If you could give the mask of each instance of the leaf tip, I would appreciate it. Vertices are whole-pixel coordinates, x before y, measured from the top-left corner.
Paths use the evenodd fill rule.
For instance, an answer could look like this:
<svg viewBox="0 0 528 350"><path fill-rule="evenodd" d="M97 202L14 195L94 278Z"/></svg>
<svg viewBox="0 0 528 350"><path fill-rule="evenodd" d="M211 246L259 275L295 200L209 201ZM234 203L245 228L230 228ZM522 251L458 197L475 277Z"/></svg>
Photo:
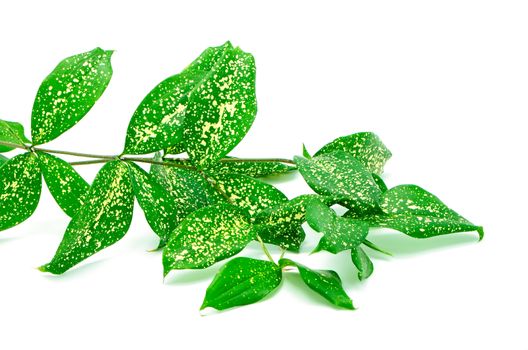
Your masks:
<svg viewBox="0 0 528 350"><path fill-rule="evenodd" d="M484 230L483 226L479 226L477 229L477 231L479 235L479 243L484 237Z"/></svg>

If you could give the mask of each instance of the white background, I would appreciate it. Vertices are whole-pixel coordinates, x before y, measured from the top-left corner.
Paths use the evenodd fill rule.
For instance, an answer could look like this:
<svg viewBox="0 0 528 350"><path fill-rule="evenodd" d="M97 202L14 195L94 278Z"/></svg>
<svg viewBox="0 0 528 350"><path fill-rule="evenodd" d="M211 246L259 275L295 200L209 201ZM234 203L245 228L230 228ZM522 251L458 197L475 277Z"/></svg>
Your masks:
<svg viewBox="0 0 528 350"><path fill-rule="evenodd" d="M395 154L385 169L387 184L415 183L436 194L451 207L486 229L486 238L478 244L476 233L447 236L425 241L414 240L394 232L376 232L371 239L396 254L392 259L373 254L375 271L370 280L360 284L347 253L288 256L316 268L331 268L340 273L358 311L337 310L301 285L299 278L288 274L278 293L256 305L203 316L198 311L206 287L217 269L173 273L163 284L161 254L146 252L157 244L138 207L129 233L123 240L62 276L44 275L34 268L50 260L69 221L44 188L39 209L27 222L0 234L0 349L95 349L136 346L146 348L261 348L446 349L528 349L525 333L528 322L527 249L526 129L528 82L528 9L525 1L322 1L318 3L285 1L240 2L222 1L115 2L95 1L4 1L0 6L0 118L22 122L28 130L33 99L40 82L62 58L98 47L117 50L113 57L114 76L104 96L82 122L46 147L106 154L120 153L129 119L142 97L161 80L180 71L204 49L230 40L256 56L259 115L246 139L234 151L235 156L290 157L300 153L303 141L312 152L335 137L359 131L375 131ZM309 190L299 177L291 176L276 185L291 197ZM310 230L303 251L311 251L319 236ZM91 180L99 166L86 166L79 171ZM252 245L242 254L260 256L257 245Z"/></svg>

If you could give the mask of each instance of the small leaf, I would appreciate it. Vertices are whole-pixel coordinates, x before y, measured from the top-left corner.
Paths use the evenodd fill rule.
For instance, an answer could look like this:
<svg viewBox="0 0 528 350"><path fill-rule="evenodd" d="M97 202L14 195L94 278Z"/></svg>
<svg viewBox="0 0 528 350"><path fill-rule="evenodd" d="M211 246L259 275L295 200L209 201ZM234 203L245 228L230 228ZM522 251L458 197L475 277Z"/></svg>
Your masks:
<svg viewBox="0 0 528 350"><path fill-rule="evenodd" d="M231 204L217 204L193 212L175 229L163 253L164 274L167 275L172 269L203 269L238 253L251 241L255 238L255 232L244 212Z"/></svg>
<svg viewBox="0 0 528 350"><path fill-rule="evenodd" d="M56 274L61 274L96 253L120 240L128 231L132 218L134 198L128 167L124 162L117 160L105 164L98 173L90 189L84 204L69 224L62 240L51 262L39 268L41 271Z"/></svg>
<svg viewBox="0 0 528 350"><path fill-rule="evenodd" d="M336 254L342 251L358 247L365 239L368 233L369 227L367 223L357 220L345 218L337 216L335 212L319 200L313 200L308 203L306 211L306 219L309 225L316 231L324 233L317 246L313 252L317 252L323 250Z"/></svg>
<svg viewBox="0 0 528 350"><path fill-rule="evenodd" d="M334 198L341 204L352 210L361 213L373 212L378 210L378 204L381 192L373 178L371 173L366 170L361 163L348 153L341 151L336 151L331 153L318 156L309 160L305 158L297 156L294 159L298 167L301 174L309 186L317 193Z"/></svg>
<svg viewBox="0 0 528 350"><path fill-rule="evenodd" d="M366 239L363 242L364 245L373 250L388 256L393 256L393 254L377 246L377 245Z"/></svg>
<svg viewBox="0 0 528 350"><path fill-rule="evenodd" d="M188 209L180 208L186 204L180 204L176 198L170 195L151 175L134 163L128 163L130 170L134 194L145 215L147 221L154 232L159 236L160 240L159 248L165 246L168 240L170 235L177 226L185 217L189 213Z"/></svg>
<svg viewBox="0 0 528 350"><path fill-rule="evenodd" d="M358 270L358 279L361 281L367 279L373 273L374 267L372 262L368 256L361 247L356 247L351 250L351 258L353 263Z"/></svg>
<svg viewBox="0 0 528 350"><path fill-rule="evenodd" d="M189 99L211 76L214 67L222 61L225 55L225 51L232 48L231 44L229 42L219 47L212 47L207 49L185 69L180 73L167 78L152 89L140 104L134 113L127 130L124 153L133 154L145 154L178 145L176 154L181 153L185 150L183 142L184 122L187 117L189 105ZM169 149L169 153L176 151Z"/></svg>
<svg viewBox="0 0 528 350"><path fill-rule="evenodd" d="M341 280L339 276L336 272L329 270L312 270L300 264L288 259L282 259L278 261L281 268L288 266L297 267L301 277L305 284L311 289L326 299L334 305L347 309L353 310L354 308L352 301L343 288Z"/></svg>
<svg viewBox="0 0 528 350"><path fill-rule="evenodd" d="M264 242L273 244L292 251L299 251L301 244L305 238L305 233L301 226L305 219L306 207L307 203L315 198L321 198L321 196L315 195L301 195L289 201L262 211L258 213L255 219L257 226L258 233Z"/></svg>
<svg viewBox="0 0 528 350"><path fill-rule="evenodd" d="M218 310L223 310L237 306L252 304L262 299L274 290L280 285L282 278L282 270L276 265L268 261L259 260L243 257L239 257L231 260L218 272L208 288L202 305L201 310L207 307L212 307Z"/></svg>
<svg viewBox="0 0 528 350"><path fill-rule="evenodd" d="M45 181L52 195L61 209L69 216L72 217L76 214L78 210L85 202L90 186L75 170L70 164L61 159L49 154L42 152L38 152L38 158Z"/></svg>
<svg viewBox="0 0 528 350"><path fill-rule="evenodd" d="M6 157L0 154L0 167L8 161L9 161L9 158Z"/></svg>
<svg viewBox="0 0 528 350"><path fill-rule="evenodd" d="M41 174L36 156L30 153L25 153L16 156L4 164L0 167L0 231L10 228L24 221L32 215L36 208L40 198L42 183Z"/></svg>
<svg viewBox="0 0 528 350"><path fill-rule="evenodd" d="M25 143L31 143L25 136L23 127L20 123L0 120L0 141L6 142L19 145L24 146ZM15 148L10 146L0 145L0 152L7 152L12 150Z"/></svg>
<svg viewBox="0 0 528 350"><path fill-rule="evenodd" d="M195 210L214 204L225 201L225 198L215 190L213 186L202 176L196 171L175 167L159 165L152 165L150 171L151 177L173 196L183 209L184 206L189 208L184 210L187 214Z"/></svg>
<svg viewBox="0 0 528 350"><path fill-rule="evenodd" d="M230 152L242 139L246 134L254 121L257 110L255 91L255 63L252 55L243 51L239 48L228 47L224 52L221 58L211 71L210 75L204 80L189 97L189 102L186 113L184 135L187 153L195 165L200 169L209 167Z"/></svg>
<svg viewBox="0 0 528 350"><path fill-rule="evenodd" d="M311 159L312 157L308 151L304 143L303 142L303 146L302 151L303 157L308 158L306 159Z"/></svg>
<svg viewBox="0 0 528 350"><path fill-rule="evenodd" d="M344 151L349 153L365 166L369 171L379 175L383 172L384 165L392 155L391 153L381 141L379 137L373 133L369 132L361 132L338 138L321 148L315 155L316 156L331 153L335 151Z"/></svg>
<svg viewBox="0 0 528 350"><path fill-rule="evenodd" d="M56 138L79 122L88 112L102 95L109 83L112 76L112 69L110 61L113 51L106 51L99 48L90 51L69 57L60 62L56 68L47 76L39 87L33 107L31 125L32 137L34 145L46 143Z"/></svg>
<svg viewBox="0 0 528 350"><path fill-rule="evenodd" d="M384 213L365 217L361 219L368 222L372 226L385 227L394 229L416 238L426 238L446 234L461 232L477 231L481 240L483 237L483 228L473 224L454 211L450 209L435 196L421 188L414 185L402 185L393 188L383 194L381 201L381 207ZM344 216L356 217L356 213L348 212Z"/></svg>
<svg viewBox="0 0 528 350"><path fill-rule="evenodd" d="M233 174L214 175L217 187L228 196L231 203L246 211L250 217L261 211L278 205L288 201L287 197L281 192L273 186L263 182L244 175Z"/></svg>

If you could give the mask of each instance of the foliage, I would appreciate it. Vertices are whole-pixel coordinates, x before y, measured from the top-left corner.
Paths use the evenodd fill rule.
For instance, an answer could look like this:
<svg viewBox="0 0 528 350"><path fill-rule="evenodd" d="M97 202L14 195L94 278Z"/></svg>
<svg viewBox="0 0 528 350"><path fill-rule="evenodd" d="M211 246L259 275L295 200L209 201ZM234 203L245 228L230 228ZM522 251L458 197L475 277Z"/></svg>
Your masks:
<svg viewBox="0 0 528 350"><path fill-rule="evenodd" d="M389 254L368 239L372 228L379 227L396 230L415 238L426 238L453 233L477 231L481 240L484 230L449 208L434 195L415 185L401 185L389 189L381 177L385 164L392 154L375 133L362 132L340 137L325 145L311 155L303 144L302 155L289 159L244 159L229 155L247 133L257 115L254 56L227 42L222 46L207 48L186 68L156 85L140 103L130 120L122 155L104 156L44 149L38 146L53 140L78 123L102 95L112 78L111 51L97 49L66 58L44 79L37 92L31 116L31 140L26 137L23 126L16 122L0 120L0 152L4 153L19 149L23 153L9 157L0 154L0 230L8 229L28 219L37 208L44 180L54 199L70 220L58 249L50 261L39 268L43 272L62 274L125 236L132 220L134 199L138 202L150 227L159 238L158 248L162 250L164 275L183 269L203 269L228 259L208 288L201 308L211 307L219 310L254 303L269 295L280 286L284 271L295 269L306 286L335 306L347 309L355 309L336 271L312 269L283 256L285 252L301 253L306 235L304 223L323 236L312 253L324 250L333 254L348 253L361 281L372 275L374 266L367 249ZM266 181L267 177L284 175L297 170L315 193L304 194L291 199ZM104 163L91 185L85 181L72 165ZM236 256L254 241L258 241L268 260ZM89 161L69 163L55 155L63 154L93 158ZM284 250L276 263L265 244L276 245ZM347 209L343 216L335 210L339 205ZM173 157L185 152L189 158ZM140 164L149 164L151 169L143 169Z"/></svg>

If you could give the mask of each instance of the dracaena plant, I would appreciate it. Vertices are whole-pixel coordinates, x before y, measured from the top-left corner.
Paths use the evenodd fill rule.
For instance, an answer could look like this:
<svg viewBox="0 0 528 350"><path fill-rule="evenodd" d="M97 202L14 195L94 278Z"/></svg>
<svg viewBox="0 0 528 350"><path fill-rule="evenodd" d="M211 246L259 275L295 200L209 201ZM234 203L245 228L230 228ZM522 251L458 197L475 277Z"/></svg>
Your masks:
<svg viewBox="0 0 528 350"><path fill-rule="evenodd" d="M46 149L42 145L58 137L79 122L103 94L112 76L111 51L96 49L64 59L44 80L38 90L31 115L31 139L26 138L22 124L0 119L0 152L5 153L18 149L21 153L10 158L0 155L0 230L8 229L28 219L36 209L44 180L57 205L71 218L60 244L51 260L40 267L41 271L56 274L64 273L103 249L119 241L129 231L135 198L152 230L159 238L158 249L162 249L164 275L180 269L203 269L232 257L219 271L207 289L202 307L211 307L220 310L256 302L280 286L284 271L298 271L306 286L336 306L348 309L355 308L336 272L329 270L313 270L283 255L301 253L305 237L304 222L322 235L314 252L325 251L335 254L346 251L363 281L374 272L369 250L386 252L369 240L369 230L376 227L389 228L420 239L460 232L477 231L482 239L483 230L449 208L429 192L415 185L401 185L388 189L381 177L384 166L392 154L374 133L362 132L340 137L325 145L312 156L303 148L303 154L292 159L245 159L228 156L249 130L256 116L255 63L253 56L228 42L221 46L208 48L180 73L167 78L152 89L140 103L130 120L121 155L105 156ZM278 176L297 170L314 192L289 199L279 190L262 179L268 176ZM103 163L92 184L88 184L72 166ZM234 257L253 241L259 241L267 260L247 257ZM275 261L265 244L282 247L282 255ZM79 156L92 159L68 163L55 155ZM338 205L348 209L341 217L333 208Z"/></svg>

